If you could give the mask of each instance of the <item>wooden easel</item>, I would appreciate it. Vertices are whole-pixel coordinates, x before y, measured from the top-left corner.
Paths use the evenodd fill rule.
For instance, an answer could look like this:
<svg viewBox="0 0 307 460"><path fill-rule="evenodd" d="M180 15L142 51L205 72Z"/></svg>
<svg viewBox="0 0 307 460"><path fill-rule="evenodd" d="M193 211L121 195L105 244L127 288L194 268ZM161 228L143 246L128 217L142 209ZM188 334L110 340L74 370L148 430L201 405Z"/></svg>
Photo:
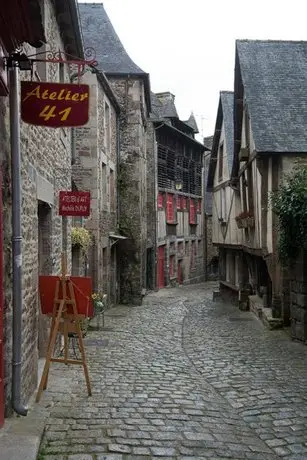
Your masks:
<svg viewBox="0 0 307 460"><path fill-rule="evenodd" d="M46 359L42 376L36 398L36 402L39 402L43 391L47 388L49 371L51 362L57 362L66 364L78 364L83 366L86 383L89 397L92 395L88 370L86 362L84 345L80 322L86 316L78 314L77 306L72 282L67 274L67 261L66 254L63 252L61 263L61 277L57 280L55 292L51 326L48 344ZM69 359L68 355L69 341L68 342L69 333L73 333L77 334L79 347L81 354L81 360L73 359ZM56 358L53 355L58 331L64 335L64 358ZM67 311L67 306L71 306L73 313ZM61 288L61 299L60 296L60 286Z"/></svg>

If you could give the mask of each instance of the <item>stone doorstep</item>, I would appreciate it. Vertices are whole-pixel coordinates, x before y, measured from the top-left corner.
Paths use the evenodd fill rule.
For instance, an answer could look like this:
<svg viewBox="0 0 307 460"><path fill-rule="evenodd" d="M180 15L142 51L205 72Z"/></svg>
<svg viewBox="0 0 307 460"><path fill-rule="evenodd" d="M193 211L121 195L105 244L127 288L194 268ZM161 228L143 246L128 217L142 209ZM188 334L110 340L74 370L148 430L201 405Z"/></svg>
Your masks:
<svg viewBox="0 0 307 460"><path fill-rule="evenodd" d="M283 327L283 320L280 318L274 318L272 314L272 308L267 308L263 306L263 301L258 295L252 295L248 297L250 309L262 322L267 328L271 330L278 329Z"/></svg>

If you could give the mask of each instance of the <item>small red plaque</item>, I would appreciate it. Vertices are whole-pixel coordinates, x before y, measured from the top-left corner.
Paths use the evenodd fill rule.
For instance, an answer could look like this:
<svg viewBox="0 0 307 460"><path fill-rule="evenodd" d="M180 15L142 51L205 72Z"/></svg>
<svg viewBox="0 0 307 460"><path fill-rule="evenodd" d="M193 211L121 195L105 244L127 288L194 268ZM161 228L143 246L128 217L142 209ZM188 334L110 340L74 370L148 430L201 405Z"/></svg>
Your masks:
<svg viewBox="0 0 307 460"><path fill-rule="evenodd" d="M86 217L90 215L90 192L72 191L59 191L59 215L64 216L75 216Z"/></svg>

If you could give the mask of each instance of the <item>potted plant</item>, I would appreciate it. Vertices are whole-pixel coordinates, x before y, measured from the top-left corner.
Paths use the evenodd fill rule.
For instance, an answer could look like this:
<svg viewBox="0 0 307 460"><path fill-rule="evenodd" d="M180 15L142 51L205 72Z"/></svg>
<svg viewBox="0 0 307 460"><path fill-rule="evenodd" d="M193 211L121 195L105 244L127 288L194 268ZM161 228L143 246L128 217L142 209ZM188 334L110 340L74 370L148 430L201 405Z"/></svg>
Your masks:
<svg viewBox="0 0 307 460"><path fill-rule="evenodd" d="M250 211L243 211L237 216L235 217L238 228L242 229L243 228L254 227L255 222L255 218L254 217Z"/></svg>
<svg viewBox="0 0 307 460"><path fill-rule="evenodd" d="M102 314L103 320L103 326L104 324L104 315L107 305L107 295L99 292L97 292L92 294L92 298L94 310L94 315L97 319L97 326L99 329L100 321L100 317Z"/></svg>

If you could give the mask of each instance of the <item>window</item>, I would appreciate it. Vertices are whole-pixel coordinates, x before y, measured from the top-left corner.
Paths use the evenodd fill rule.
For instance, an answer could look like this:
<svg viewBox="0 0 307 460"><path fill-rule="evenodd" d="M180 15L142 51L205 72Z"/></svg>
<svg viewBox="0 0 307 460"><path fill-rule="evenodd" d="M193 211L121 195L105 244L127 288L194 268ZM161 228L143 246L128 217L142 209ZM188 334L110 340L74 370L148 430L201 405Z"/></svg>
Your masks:
<svg viewBox="0 0 307 460"><path fill-rule="evenodd" d="M173 198L173 194L167 194L167 204L166 215L166 219L168 223L173 223L174 221L174 207Z"/></svg>
<svg viewBox="0 0 307 460"><path fill-rule="evenodd" d="M187 256L189 252L189 242L185 242L185 255Z"/></svg>
<svg viewBox="0 0 307 460"><path fill-rule="evenodd" d="M219 216L221 220L226 221L226 189L224 188L222 188L219 193L220 193L220 216Z"/></svg>
<svg viewBox="0 0 307 460"><path fill-rule="evenodd" d="M218 179L220 182L223 178L223 162L224 148L223 143L219 146L218 161Z"/></svg>
<svg viewBox="0 0 307 460"><path fill-rule="evenodd" d="M163 209L163 193L159 192L158 195L158 209Z"/></svg>
<svg viewBox="0 0 307 460"><path fill-rule="evenodd" d="M105 145L106 153L110 153L111 147L111 131L110 112L110 108L107 102L105 102L105 117L104 121L105 137Z"/></svg>
<svg viewBox="0 0 307 460"><path fill-rule="evenodd" d="M197 212L200 213L201 213L202 205L202 200L199 199L197 203Z"/></svg>
<svg viewBox="0 0 307 460"><path fill-rule="evenodd" d="M170 278L174 277L175 269L174 271L175 260L175 256L173 255L171 255L169 261L169 276Z"/></svg>
<svg viewBox="0 0 307 460"><path fill-rule="evenodd" d="M182 209L187 209L187 198L183 197L182 198Z"/></svg>
<svg viewBox="0 0 307 460"><path fill-rule="evenodd" d="M181 196L177 196L176 201L177 210L180 210L181 208Z"/></svg>
<svg viewBox="0 0 307 460"><path fill-rule="evenodd" d="M110 201L111 211L115 211L115 189L114 176L114 172L111 168L110 170L109 182L110 196Z"/></svg>
<svg viewBox="0 0 307 460"><path fill-rule="evenodd" d="M190 199L190 220L189 218L190 224L195 224L196 222L195 204L195 203L194 199Z"/></svg>

